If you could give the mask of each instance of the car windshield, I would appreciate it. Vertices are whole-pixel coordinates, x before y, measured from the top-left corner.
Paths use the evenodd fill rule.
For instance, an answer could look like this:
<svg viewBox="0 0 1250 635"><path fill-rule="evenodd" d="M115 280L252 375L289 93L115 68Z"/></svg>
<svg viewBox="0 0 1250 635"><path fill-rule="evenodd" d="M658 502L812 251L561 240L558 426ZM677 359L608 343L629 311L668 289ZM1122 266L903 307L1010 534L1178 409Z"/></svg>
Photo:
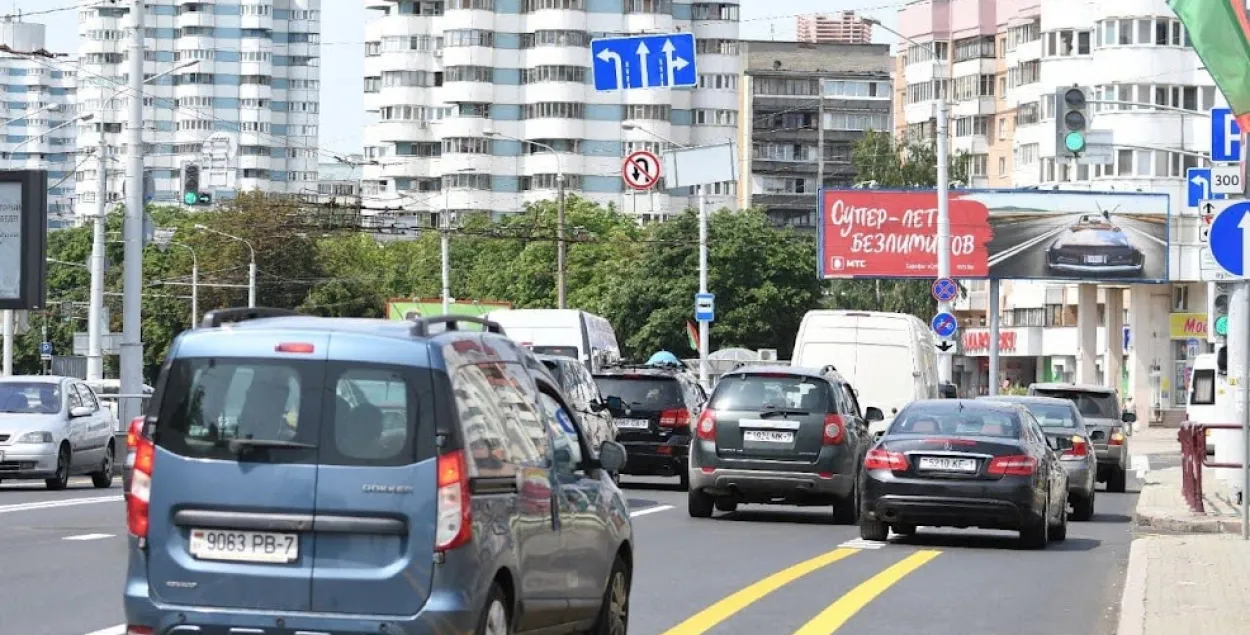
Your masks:
<svg viewBox="0 0 1250 635"><path fill-rule="evenodd" d="M1043 428L1058 428L1073 429L1077 427L1076 419L1070 406L1064 405L1029 403L1024 403L1026 407Z"/></svg>
<svg viewBox="0 0 1250 635"><path fill-rule="evenodd" d="M981 436L1019 439L1020 435L1020 426L1018 418L1010 413L988 410L941 408L928 408L923 407L908 407L896 417L888 431L889 435L910 434L920 434L934 436Z"/></svg>
<svg viewBox="0 0 1250 635"><path fill-rule="evenodd" d="M1081 414L1086 417L1109 419L1118 419L1120 415L1117 400L1114 394L1107 393L1059 389L1034 389L1035 395L1066 399L1073 402Z"/></svg>
<svg viewBox="0 0 1250 635"><path fill-rule="evenodd" d="M55 414L61 411L61 393L58 384L43 382L0 382L0 413L25 414Z"/></svg>
<svg viewBox="0 0 1250 635"><path fill-rule="evenodd" d="M710 408L717 410L746 411L765 411L775 409L794 409L812 413L825 413L830 411L828 386L825 382L808 377L793 375L777 375L753 374L727 377L719 382L709 404Z"/></svg>
<svg viewBox="0 0 1250 635"><path fill-rule="evenodd" d="M645 410L660 410L685 406L678 380L668 377L654 377L602 376L596 378L601 394L607 397L615 396L620 398L624 404L633 408Z"/></svg>

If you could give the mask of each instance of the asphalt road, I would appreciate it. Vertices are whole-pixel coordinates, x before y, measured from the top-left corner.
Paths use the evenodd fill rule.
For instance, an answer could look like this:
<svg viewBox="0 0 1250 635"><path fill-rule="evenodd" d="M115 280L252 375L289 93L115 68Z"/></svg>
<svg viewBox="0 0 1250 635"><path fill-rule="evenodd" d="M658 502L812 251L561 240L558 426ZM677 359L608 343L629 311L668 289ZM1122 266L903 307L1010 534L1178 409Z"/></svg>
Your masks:
<svg viewBox="0 0 1250 635"><path fill-rule="evenodd" d="M1130 517L1137 495L1100 493L1093 522L1070 524L1068 540L1041 551L1020 551L1011 533L922 529L917 536L884 544L859 541L856 527L833 525L826 509L750 506L706 520L690 519L685 510L685 493L676 490L675 479L626 479L637 544L630 633L641 635L815 635L871 633L875 635L1113 635L1131 534ZM116 489L100 492L82 484L66 492L48 493L39 484L21 488L7 483L0 487L0 591L6 609L0 611L0 633L30 635L120 635L122 582L125 564L124 511ZM59 507L33 506L48 500Z"/></svg>
<svg viewBox="0 0 1250 635"><path fill-rule="evenodd" d="M995 217L990 220L994 234L989 246L991 277L1007 279L1033 278L1040 279L1087 278L1081 274L1048 271L1045 251L1070 227L1080 218L1080 214L1039 217L1026 216L1021 218ZM1131 243L1145 255L1145 268L1141 276L1134 274L1133 278L1166 279L1167 253L1166 225L1113 215L1111 220L1126 232ZM1099 277L1113 279L1122 274L1110 274Z"/></svg>

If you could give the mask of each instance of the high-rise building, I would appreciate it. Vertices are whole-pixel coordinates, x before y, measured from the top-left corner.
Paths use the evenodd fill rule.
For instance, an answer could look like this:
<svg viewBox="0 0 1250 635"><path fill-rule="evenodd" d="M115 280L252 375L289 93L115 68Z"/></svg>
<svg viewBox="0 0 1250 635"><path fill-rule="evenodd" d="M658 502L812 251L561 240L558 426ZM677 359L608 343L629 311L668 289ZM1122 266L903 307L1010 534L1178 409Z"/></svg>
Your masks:
<svg viewBox="0 0 1250 635"><path fill-rule="evenodd" d="M0 120L4 121L4 135L0 139L0 169L10 170L31 169L47 170L49 187L48 209L51 227L57 227L72 216L73 182L77 130L74 124L65 125L74 118L75 72L67 60L0 53L0 69L5 97L0 107ZM17 52L31 52L45 49L45 25L6 19L0 23L0 43Z"/></svg>
<svg viewBox="0 0 1250 635"><path fill-rule="evenodd" d="M872 43L872 24L857 15L855 11L842 11L835 14L809 14L796 16L796 39L801 42L822 43L858 44Z"/></svg>
<svg viewBox="0 0 1250 635"><path fill-rule="evenodd" d="M550 0L365 0L374 14L367 27L364 87L367 118L363 194L373 207L399 208L418 213L440 210L516 213L528 203L555 198L560 172L567 191L648 220L678 212L693 201L689 191L627 192L621 178L623 156L635 150L661 151L672 144L701 145L733 141L738 121L739 42L737 2ZM590 40L599 36L692 31L697 39L699 88L597 92L591 82ZM734 182L708 186L709 203L717 206L734 204Z"/></svg>
<svg viewBox="0 0 1250 635"><path fill-rule="evenodd" d="M144 137L152 200L173 203L179 199L181 169L192 162L201 166L201 189L220 200L244 189L293 194L316 193L318 177L318 140L320 72L320 0L241 0L229 3L146 0L144 74L148 77L176 69L144 86ZM95 147L104 133L110 161L108 184L109 200L121 200L124 180L125 129L129 114L128 57L132 21L128 2L102 3L92 0L79 0L79 111L96 117L79 125L79 147ZM76 207L79 213L94 214L96 203L97 163L89 160L79 169Z"/></svg>

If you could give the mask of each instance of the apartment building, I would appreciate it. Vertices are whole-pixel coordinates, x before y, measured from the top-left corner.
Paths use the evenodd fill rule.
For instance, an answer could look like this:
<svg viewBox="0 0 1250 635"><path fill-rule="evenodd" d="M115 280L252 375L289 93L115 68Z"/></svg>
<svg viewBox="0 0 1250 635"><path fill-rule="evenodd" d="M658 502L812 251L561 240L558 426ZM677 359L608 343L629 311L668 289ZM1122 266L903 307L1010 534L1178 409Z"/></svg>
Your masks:
<svg viewBox="0 0 1250 635"><path fill-rule="evenodd" d="M48 207L50 228L58 228L72 217L73 176L76 159L76 130L73 124L76 76L72 61L62 58L54 60L0 52L0 71L5 97L0 106L4 123L4 135L0 140L0 170L46 170L48 174ZM45 25L6 19L0 22L0 43L14 51L27 52L45 49Z"/></svg>
<svg viewBox="0 0 1250 635"><path fill-rule="evenodd" d="M814 230L817 225L817 193L821 186L848 187L854 184L855 171L851 161L854 144L869 130L891 130L891 59L888 45L860 44L817 44L801 42L745 41L740 112L748 114L739 119L740 175L737 204L742 208L756 206L765 209L776 224Z"/></svg>
<svg viewBox="0 0 1250 635"><path fill-rule="evenodd" d="M181 167L192 162L202 165L201 184L219 200L248 189L296 195L317 189L320 92L320 0L242 0L230 3L147 0L143 18L145 37L144 73L146 77L178 69L147 84L144 93L146 163L153 201L179 201ZM120 201L124 177L125 131L131 97L124 87L129 75L128 49L133 21L128 3L107 3L79 0L79 105L82 112L96 115L93 120L79 124L78 141L81 147L95 147L103 134L110 158L107 196ZM76 205L79 213L95 213L98 166L89 161L78 169Z"/></svg>
<svg viewBox="0 0 1250 635"><path fill-rule="evenodd" d="M691 191L659 190L635 194L626 190L621 177L622 158L634 150L662 151L673 145L706 145L734 140L739 120L737 100L740 76L737 2L692 2L679 0L370 0L365 4L373 13L366 28L365 97L367 119L362 190L372 208L397 208L423 216L445 207L455 212L488 211L496 215L521 212L526 204L555 198L561 175L566 191L638 216L641 221L663 218L694 203ZM692 31L697 39L698 88L598 92L593 88L589 44L596 37ZM734 205L736 183L726 182L707 188L712 206Z"/></svg>
<svg viewBox="0 0 1250 635"><path fill-rule="evenodd" d="M796 16L796 39L801 42L833 44L866 44L872 42L872 24L860 17L853 11L842 11L835 14L811 14Z"/></svg>

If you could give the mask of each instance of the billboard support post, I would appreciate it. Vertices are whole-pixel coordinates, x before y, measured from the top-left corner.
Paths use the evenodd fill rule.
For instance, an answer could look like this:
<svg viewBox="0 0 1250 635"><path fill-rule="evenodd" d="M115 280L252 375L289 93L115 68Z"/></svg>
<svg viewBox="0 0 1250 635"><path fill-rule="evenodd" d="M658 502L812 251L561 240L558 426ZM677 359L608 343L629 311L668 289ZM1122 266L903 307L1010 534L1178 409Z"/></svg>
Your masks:
<svg viewBox="0 0 1250 635"><path fill-rule="evenodd" d="M951 230L949 208L949 174L948 103L947 98L945 94L939 96L937 107L936 134L937 188L937 277L943 279L951 277ZM941 355L939 361L939 381L944 384L951 383L953 356ZM941 302L938 307L938 313L950 312L952 305L948 302Z"/></svg>
<svg viewBox="0 0 1250 635"><path fill-rule="evenodd" d="M3 341L2 362L0 376L11 376L13 373L13 353L14 355L15 326L14 311L10 309L0 311L2 315L2 333Z"/></svg>
<svg viewBox="0 0 1250 635"><path fill-rule="evenodd" d="M994 396L999 394L1000 344L1000 326L999 295L1000 291L999 280L992 278L989 282L988 304L989 318L988 376L989 376L988 394Z"/></svg>

